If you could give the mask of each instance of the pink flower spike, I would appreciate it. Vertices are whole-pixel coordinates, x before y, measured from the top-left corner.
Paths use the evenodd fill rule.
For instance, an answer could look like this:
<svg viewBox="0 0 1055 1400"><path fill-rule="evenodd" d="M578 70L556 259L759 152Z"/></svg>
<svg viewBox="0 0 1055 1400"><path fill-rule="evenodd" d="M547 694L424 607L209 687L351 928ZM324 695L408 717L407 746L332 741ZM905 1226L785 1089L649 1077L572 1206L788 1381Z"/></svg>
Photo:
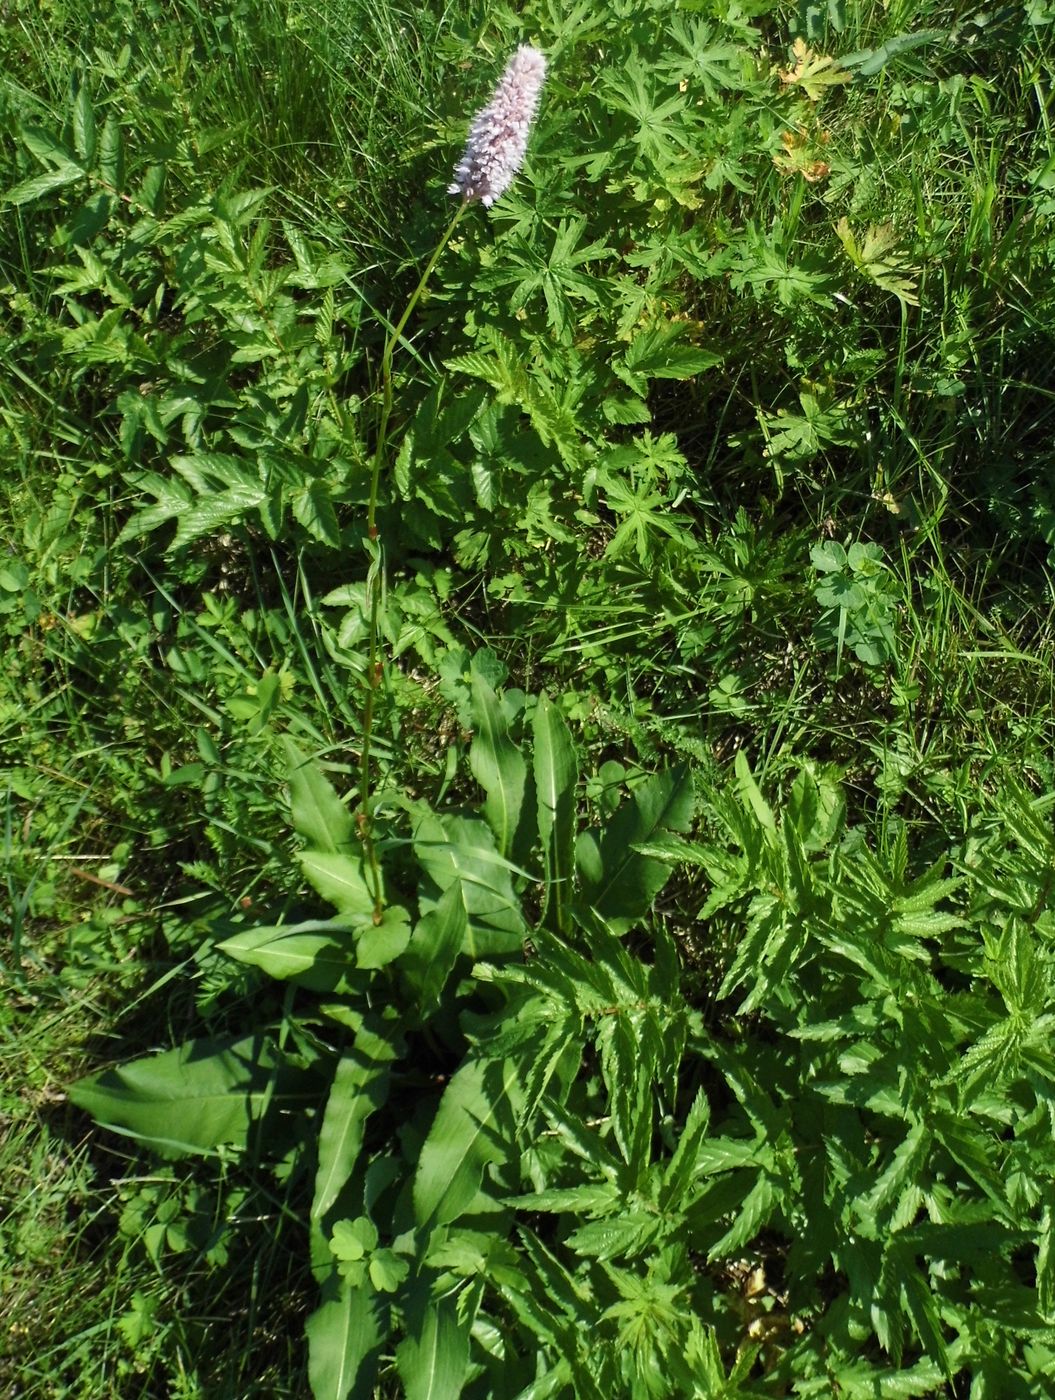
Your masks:
<svg viewBox="0 0 1055 1400"><path fill-rule="evenodd" d="M460 194L466 202L477 199L487 208L508 188L523 162L529 134L536 114L547 65L544 55L531 45L521 45L511 58L489 103L473 118L464 155L455 170L448 194Z"/></svg>

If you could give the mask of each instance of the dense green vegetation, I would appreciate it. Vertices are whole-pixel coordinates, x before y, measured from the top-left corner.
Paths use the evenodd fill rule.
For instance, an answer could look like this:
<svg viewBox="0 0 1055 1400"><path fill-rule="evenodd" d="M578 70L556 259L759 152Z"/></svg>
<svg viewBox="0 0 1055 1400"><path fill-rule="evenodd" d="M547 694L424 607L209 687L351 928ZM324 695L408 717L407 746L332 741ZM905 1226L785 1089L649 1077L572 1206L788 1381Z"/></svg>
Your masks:
<svg viewBox="0 0 1055 1400"><path fill-rule="evenodd" d="M4 900L0 900L0 1392L13 1397L482 1397L959 1396L980 1400L1055 1395L1055 144L1055 9L1042 0L980 8L896 0L579 0L400 8L374 0L9 0L0 34L0 732ZM401 335L395 329L456 208L444 192L473 112L521 41L543 50L551 68L524 172L492 209L465 209Z"/></svg>

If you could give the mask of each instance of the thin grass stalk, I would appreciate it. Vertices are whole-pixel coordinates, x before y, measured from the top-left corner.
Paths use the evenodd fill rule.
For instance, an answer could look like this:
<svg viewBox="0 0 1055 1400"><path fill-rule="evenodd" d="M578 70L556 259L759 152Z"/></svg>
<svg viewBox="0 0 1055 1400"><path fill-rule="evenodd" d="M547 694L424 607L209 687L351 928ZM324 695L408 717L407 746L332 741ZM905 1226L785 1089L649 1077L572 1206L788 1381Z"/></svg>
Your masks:
<svg viewBox="0 0 1055 1400"><path fill-rule="evenodd" d="M357 823L364 850L371 893L374 901L374 922L380 922L384 905L382 880L373 833L371 779L371 745L375 711L375 696L382 677L382 666L379 659L379 625L384 584L384 557L376 520L381 471L386 459L388 432L393 406L392 362L395 349L439 259L467 208L469 200L462 200L431 256L399 320L391 329L386 339L381 362L381 403L372 467L368 502L366 547L370 562L367 577L368 611L368 649L365 697L363 711Z"/></svg>

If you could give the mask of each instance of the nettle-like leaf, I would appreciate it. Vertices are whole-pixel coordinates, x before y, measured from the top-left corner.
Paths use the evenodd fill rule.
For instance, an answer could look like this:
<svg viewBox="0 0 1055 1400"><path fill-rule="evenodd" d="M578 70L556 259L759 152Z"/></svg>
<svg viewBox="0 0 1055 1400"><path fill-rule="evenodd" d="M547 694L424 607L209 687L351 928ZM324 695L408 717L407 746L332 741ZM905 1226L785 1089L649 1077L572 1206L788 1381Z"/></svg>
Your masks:
<svg viewBox="0 0 1055 1400"><path fill-rule="evenodd" d="M584 449L577 420L536 373L527 368L511 343L495 332L480 337L487 349L474 351L447 361L448 370L481 379L495 390L499 403L514 405L526 413L543 444L554 447L567 468L580 471L584 461Z"/></svg>
<svg viewBox="0 0 1055 1400"><path fill-rule="evenodd" d="M229 454L208 453L193 457L176 456L171 465L187 483L188 490L163 481L155 505L139 511L126 523L121 536L122 541L136 539L174 518L179 523L170 549L178 550L225 525L242 520L267 502L270 490L258 475ZM139 479L139 488L149 490L157 476L149 476ZM265 513L262 518L269 522L271 517Z"/></svg>

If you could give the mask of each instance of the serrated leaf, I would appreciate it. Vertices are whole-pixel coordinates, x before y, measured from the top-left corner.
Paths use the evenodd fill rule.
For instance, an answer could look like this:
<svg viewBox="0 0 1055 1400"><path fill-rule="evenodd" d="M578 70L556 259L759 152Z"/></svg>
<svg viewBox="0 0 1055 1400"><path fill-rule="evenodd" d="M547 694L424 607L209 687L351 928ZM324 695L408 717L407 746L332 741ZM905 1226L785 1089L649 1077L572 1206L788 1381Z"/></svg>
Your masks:
<svg viewBox="0 0 1055 1400"><path fill-rule="evenodd" d="M752 773L746 754L742 749L737 751L734 760L734 767L739 795L750 808L767 835L767 840L772 841L776 833L776 821L772 810L764 798Z"/></svg>
<svg viewBox="0 0 1055 1400"><path fill-rule="evenodd" d="M312 536L321 542L335 548L341 544L341 534L336 514L329 490L323 482L312 482L292 495L290 499L293 516Z"/></svg>
<svg viewBox="0 0 1055 1400"><path fill-rule="evenodd" d="M267 492L262 484L245 482L221 492L217 492L181 511L175 536L170 547L172 551L182 549L202 536L213 532L222 526L239 520L266 501Z"/></svg>
<svg viewBox="0 0 1055 1400"><path fill-rule="evenodd" d="M699 1153L710 1122L710 1105L705 1092L700 1089L688 1113L675 1149L666 1168L659 1203L661 1209L667 1210L679 1208L695 1177L702 1169Z"/></svg>
<svg viewBox="0 0 1055 1400"><path fill-rule="evenodd" d="M112 114L105 121L100 142L100 157L99 168L102 179L116 193L122 193L124 181L124 144L120 126Z"/></svg>
<svg viewBox="0 0 1055 1400"><path fill-rule="evenodd" d="M899 1193L917 1174L919 1166L925 1159L930 1146L931 1136L926 1126L920 1122L912 1127L893 1153L889 1162L869 1191L855 1202L855 1209L866 1219L870 1221L892 1204Z"/></svg>
<svg viewBox="0 0 1055 1400"><path fill-rule="evenodd" d="M634 1257L654 1242L664 1228L664 1220L654 1211L629 1211L610 1219L590 1222L571 1232L565 1243L580 1256L604 1261L622 1257Z"/></svg>
<svg viewBox="0 0 1055 1400"><path fill-rule="evenodd" d="M82 81L73 104L72 129L75 149L85 168L90 168L94 162L96 151L96 124L89 91L86 83Z"/></svg>
<svg viewBox="0 0 1055 1400"><path fill-rule="evenodd" d="M711 1261L739 1252L754 1239L768 1219L777 1200L776 1192L773 1183L767 1175L761 1173L744 1199L735 1220L728 1230L708 1251L707 1258Z"/></svg>
<svg viewBox="0 0 1055 1400"><path fill-rule="evenodd" d="M1044 1206L1038 1238L1037 1269L1038 1302L1045 1319L1050 1325L1055 1313L1055 1212L1049 1202Z"/></svg>
<svg viewBox="0 0 1055 1400"><path fill-rule="evenodd" d="M56 169L28 178L9 190L0 198L0 202L20 206L74 182L83 177L83 171L77 166L66 164Z"/></svg>
<svg viewBox="0 0 1055 1400"><path fill-rule="evenodd" d="M910 1318L914 1330L927 1356L939 1365L947 1378L951 1379L948 1353L943 1335L940 1313L933 1295L918 1269L913 1264L901 1270L901 1293L904 1307Z"/></svg>
<svg viewBox="0 0 1055 1400"><path fill-rule="evenodd" d="M75 153L66 143L49 131L31 124L25 124L20 129L20 136L26 146L39 161L58 167L66 165L77 166Z"/></svg>

